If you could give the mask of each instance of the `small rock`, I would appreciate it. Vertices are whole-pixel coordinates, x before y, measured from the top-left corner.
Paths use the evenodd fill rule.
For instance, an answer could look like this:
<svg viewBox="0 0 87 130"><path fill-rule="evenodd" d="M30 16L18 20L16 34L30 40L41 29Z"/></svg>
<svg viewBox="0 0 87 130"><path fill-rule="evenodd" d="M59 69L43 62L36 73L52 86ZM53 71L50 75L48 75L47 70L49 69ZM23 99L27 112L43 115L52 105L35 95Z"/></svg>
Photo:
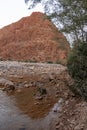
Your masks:
<svg viewBox="0 0 87 130"><path fill-rule="evenodd" d="M21 91L21 89L17 89L17 92L20 93Z"/></svg>
<svg viewBox="0 0 87 130"><path fill-rule="evenodd" d="M20 79L23 79L23 76L20 76Z"/></svg>
<svg viewBox="0 0 87 130"><path fill-rule="evenodd" d="M8 80L9 79L0 78L0 85L3 86L8 86L6 87L10 86L14 86L14 83Z"/></svg>
<svg viewBox="0 0 87 130"><path fill-rule="evenodd" d="M66 101L65 104L68 105L69 103L69 101Z"/></svg>
<svg viewBox="0 0 87 130"><path fill-rule="evenodd" d="M62 104L64 102L63 98L60 98L58 102L60 104Z"/></svg>
<svg viewBox="0 0 87 130"><path fill-rule="evenodd" d="M61 92L57 91L56 94L57 95Z"/></svg>
<svg viewBox="0 0 87 130"><path fill-rule="evenodd" d="M15 90L15 87L13 86L9 86L5 87L1 90L9 92L8 91L10 92Z"/></svg>
<svg viewBox="0 0 87 130"><path fill-rule="evenodd" d="M61 85L59 84L60 83L56 84L57 88Z"/></svg>
<svg viewBox="0 0 87 130"><path fill-rule="evenodd" d="M27 84L27 81L24 81L24 84Z"/></svg>
<svg viewBox="0 0 87 130"><path fill-rule="evenodd" d="M60 96L56 95L55 94L55 98L58 98Z"/></svg>
<svg viewBox="0 0 87 130"><path fill-rule="evenodd" d="M84 124L80 125L78 125L73 129L76 130L84 130Z"/></svg>
<svg viewBox="0 0 87 130"><path fill-rule="evenodd" d="M48 106L51 106L51 104L48 104Z"/></svg>
<svg viewBox="0 0 87 130"><path fill-rule="evenodd" d="M56 130L59 130L59 127L61 126L56 126Z"/></svg>
<svg viewBox="0 0 87 130"><path fill-rule="evenodd" d="M59 122L56 122L55 125L58 126L59 124Z"/></svg>
<svg viewBox="0 0 87 130"><path fill-rule="evenodd" d="M41 104L38 102L33 103L36 105L37 105Z"/></svg>
<svg viewBox="0 0 87 130"><path fill-rule="evenodd" d="M24 87L29 88L30 87L29 84L25 84Z"/></svg>
<svg viewBox="0 0 87 130"><path fill-rule="evenodd" d="M42 96L38 96L34 98L37 100L42 100L44 98Z"/></svg>
<svg viewBox="0 0 87 130"><path fill-rule="evenodd" d="M36 82L33 82L33 81L29 83L28 86L31 87L35 87L36 86Z"/></svg>
<svg viewBox="0 0 87 130"><path fill-rule="evenodd" d="M50 73L52 74L49 74L49 81L51 81L55 79L56 78L54 73Z"/></svg>
<svg viewBox="0 0 87 130"><path fill-rule="evenodd" d="M58 103L56 103L53 109L54 112L57 112L58 107Z"/></svg>
<svg viewBox="0 0 87 130"><path fill-rule="evenodd" d="M64 96L67 100L69 97L68 93L65 93Z"/></svg>
<svg viewBox="0 0 87 130"><path fill-rule="evenodd" d="M31 82L32 86L36 86L36 82Z"/></svg>

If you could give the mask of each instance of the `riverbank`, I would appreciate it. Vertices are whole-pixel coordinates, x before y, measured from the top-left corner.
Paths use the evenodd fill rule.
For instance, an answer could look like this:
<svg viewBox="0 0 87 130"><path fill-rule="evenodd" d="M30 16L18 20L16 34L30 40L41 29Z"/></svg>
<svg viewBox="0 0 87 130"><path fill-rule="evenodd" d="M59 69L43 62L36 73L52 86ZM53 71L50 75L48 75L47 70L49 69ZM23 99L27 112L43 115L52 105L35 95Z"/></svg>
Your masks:
<svg viewBox="0 0 87 130"><path fill-rule="evenodd" d="M87 115L87 103L83 101L78 97L74 97L76 96L69 90L69 88L72 82L72 80L69 75L66 67L58 64L35 63L13 62L9 61L3 62L4 61L0 62L0 78L6 79L5 80L5 86L7 81L10 81L15 86L15 90L11 91L3 92L1 93L5 95L9 98L14 99L15 103L13 105L13 109L15 105L16 106L22 114L28 116L28 117L33 120L28 122L33 122L28 124L24 123L25 125L23 126L24 130L75 130L86 130L87 128L86 122L87 118L86 113ZM1 126L0 130L9 130L7 128L14 129L12 127L10 128L10 124L8 123L5 129L2 128L4 128L1 124L2 124L0 119L0 127ZM17 126L17 123L13 123L15 124L15 130L19 130ZM27 121L30 119L26 118L23 119ZM2 113L3 109L1 108L0 112ZM14 121L13 119L13 115L10 116L12 116L11 120ZM39 123L33 123L35 122L33 121L37 122ZM43 124L45 125L43 127L42 123ZM8 115L8 119L9 121L9 117ZM3 104L3 102L0 103ZM9 99L8 102L10 101ZM12 107L12 106L8 106L11 107ZM6 111L5 109L4 112ZM21 113L20 116L21 118Z"/></svg>

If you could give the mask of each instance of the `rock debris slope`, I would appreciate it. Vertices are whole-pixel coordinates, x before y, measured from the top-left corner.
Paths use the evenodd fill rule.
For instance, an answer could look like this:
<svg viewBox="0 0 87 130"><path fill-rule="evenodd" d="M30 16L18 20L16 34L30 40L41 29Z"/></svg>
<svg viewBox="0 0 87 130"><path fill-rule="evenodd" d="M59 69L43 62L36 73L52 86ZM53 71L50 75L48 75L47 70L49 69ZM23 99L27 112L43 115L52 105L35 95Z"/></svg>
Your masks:
<svg viewBox="0 0 87 130"><path fill-rule="evenodd" d="M6 60L24 60L42 62L61 62L65 63L67 58L68 53L70 49L69 43L67 41L63 34L59 31L57 29L53 24L48 18L45 14L38 12L34 12L32 15L21 19L21 20L17 22L0 29L0 58Z"/></svg>

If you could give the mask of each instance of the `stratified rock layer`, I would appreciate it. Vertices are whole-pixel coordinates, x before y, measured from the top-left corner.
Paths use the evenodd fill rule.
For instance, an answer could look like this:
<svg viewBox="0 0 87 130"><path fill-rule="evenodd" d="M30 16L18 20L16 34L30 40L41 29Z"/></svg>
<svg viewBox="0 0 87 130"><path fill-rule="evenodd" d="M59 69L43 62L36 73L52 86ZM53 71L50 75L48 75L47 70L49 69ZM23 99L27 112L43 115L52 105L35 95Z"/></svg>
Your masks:
<svg viewBox="0 0 87 130"><path fill-rule="evenodd" d="M53 24L47 17L45 14L37 12L34 12L31 16L23 18L19 21L3 28L1 29L0 30L0 58L6 60L18 60L40 62L54 62L61 63L59 62L65 63L69 52L70 48L69 44L63 34L59 31L57 29Z"/></svg>

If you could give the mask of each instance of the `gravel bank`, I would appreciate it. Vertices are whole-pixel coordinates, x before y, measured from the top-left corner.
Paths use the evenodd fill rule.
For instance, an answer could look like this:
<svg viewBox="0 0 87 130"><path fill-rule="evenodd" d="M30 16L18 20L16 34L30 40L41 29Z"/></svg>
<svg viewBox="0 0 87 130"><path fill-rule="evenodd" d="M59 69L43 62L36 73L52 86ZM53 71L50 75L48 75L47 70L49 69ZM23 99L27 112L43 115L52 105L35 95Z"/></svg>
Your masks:
<svg viewBox="0 0 87 130"><path fill-rule="evenodd" d="M58 64L54 64L40 63L29 63L23 62L9 61L0 61L0 76L21 76L28 75L26 76L33 74L49 73L53 73L58 74L67 69L66 68L66 67L62 65Z"/></svg>

